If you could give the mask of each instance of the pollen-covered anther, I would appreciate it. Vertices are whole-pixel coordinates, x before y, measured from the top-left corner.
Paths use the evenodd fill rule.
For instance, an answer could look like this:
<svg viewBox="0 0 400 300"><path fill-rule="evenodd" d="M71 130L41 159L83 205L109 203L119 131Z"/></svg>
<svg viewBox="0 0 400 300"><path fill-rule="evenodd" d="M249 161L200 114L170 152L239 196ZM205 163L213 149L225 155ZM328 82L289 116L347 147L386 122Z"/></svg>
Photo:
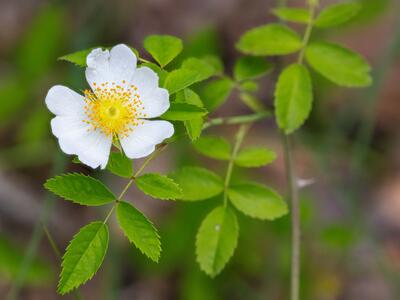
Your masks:
<svg viewBox="0 0 400 300"><path fill-rule="evenodd" d="M141 122L137 119L145 115L142 113L143 107L140 97L136 92L133 96L132 90L138 89L134 85L130 85L128 88L118 85L114 82L107 82L100 84L102 87L96 87L94 91L88 90L84 90L85 98L85 104L84 109L88 118L82 121L90 125L89 130L96 130L98 129L108 136L128 136L131 131ZM93 84L95 87L97 84ZM125 84L124 80L122 83Z"/></svg>

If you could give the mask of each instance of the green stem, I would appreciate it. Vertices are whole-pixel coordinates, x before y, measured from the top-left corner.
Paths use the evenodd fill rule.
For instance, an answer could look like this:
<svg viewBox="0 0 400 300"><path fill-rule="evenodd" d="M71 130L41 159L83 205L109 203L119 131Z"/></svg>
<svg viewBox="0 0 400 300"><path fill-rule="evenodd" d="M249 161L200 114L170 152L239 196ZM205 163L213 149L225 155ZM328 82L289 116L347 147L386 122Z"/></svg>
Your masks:
<svg viewBox="0 0 400 300"><path fill-rule="evenodd" d="M310 4L309 7L310 19L307 25L303 39L302 46L302 48L299 54L298 59L298 63L301 64L303 63L305 51L306 48L310 39L314 23L315 14L316 10L316 4Z"/></svg>
<svg viewBox="0 0 400 300"><path fill-rule="evenodd" d="M60 259L62 255L61 252L58 247L54 239L47 228L47 226L46 225L42 223L42 227L45 234L53 250L53 251L57 257L58 258Z"/></svg>
<svg viewBox="0 0 400 300"><path fill-rule="evenodd" d="M228 190L232 174L235 159L242 143L246 133L250 127L250 124L243 124L239 127L235 140L235 144L229 161L224 183L223 204L225 208L227 206L228 198Z"/></svg>
<svg viewBox="0 0 400 300"><path fill-rule="evenodd" d="M255 113L253 114L236 116L224 118L215 118L211 119L207 122L204 124L203 129L208 129L209 127L221 125L235 125L239 124L252 123L258 121L263 120L272 116L272 113L269 111L264 111L262 112Z"/></svg>

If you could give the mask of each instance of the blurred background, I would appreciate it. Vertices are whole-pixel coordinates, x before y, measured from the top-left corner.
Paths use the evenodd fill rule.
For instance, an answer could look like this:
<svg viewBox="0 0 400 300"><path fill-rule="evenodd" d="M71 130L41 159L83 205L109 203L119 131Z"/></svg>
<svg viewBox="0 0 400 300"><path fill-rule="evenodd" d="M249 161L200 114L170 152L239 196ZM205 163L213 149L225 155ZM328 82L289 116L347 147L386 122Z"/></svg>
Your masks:
<svg viewBox="0 0 400 300"><path fill-rule="evenodd" d="M138 49L144 57L148 57L142 47L143 38L149 34L171 34L184 38L186 51L180 57L212 54L221 55L229 75L236 59L240 56L233 46L242 33L253 26L276 21L270 11L276 4L274 0L94 0L86 1L0 0L0 300L10 296L16 299L62 299L55 293L61 260L53 251L43 231L44 223L62 252L75 232L82 226L105 215L103 209L82 207L50 196L43 190L43 182L52 175L70 171L77 171L101 177L117 192L125 182L111 175L93 171L72 163L71 158L61 153L49 127L50 114L44 105L44 98L51 85L62 84L80 91L86 87L83 69L56 59L62 55L86 48L126 43ZM315 182L301 190L303 240L302 251L302 299L385 300L400 299L400 26L399 18L400 4L399 0L358 0L364 5L361 13L351 22L335 30L315 31L313 37L328 38L342 43L364 55L373 67L374 85L362 90L338 88L314 73L316 99L312 116L303 129L296 134L295 155L299 177ZM142 300L175 299L193 300L242 299L288 299L290 267L290 217L286 216L274 222L260 222L241 216L239 245L232 260L218 277L212 280L200 272L195 260L194 245L196 231L207 211L216 205L215 199L194 203L168 203L149 198L133 188L127 198L147 214L159 228L164 248L159 265L152 263L129 244L115 224L111 221L111 243L104 263L95 277L79 290L83 299L135 299ZM244 144L265 145L277 151L279 157L273 164L255 171L245 171L247 175L286 194L286 184L281 143L274 121L255 123ZM185 164L203 164L222 174L227 166L200 157L192 149L188 140L181 140L166 151L147 170L168 173ZM227 103L210 116L227 116L251 113L234 92ZM272 106L275 73L260 81L258 95L267 106ZM232 138L236 128L224 126L211 131ZM244 170L238 168L234 174L236 179L244 175ZM305 1L293 1L289 5L303 6ZM337 1L321 0L322 7ZM75 299L73 294L62 298Z"/></svg>

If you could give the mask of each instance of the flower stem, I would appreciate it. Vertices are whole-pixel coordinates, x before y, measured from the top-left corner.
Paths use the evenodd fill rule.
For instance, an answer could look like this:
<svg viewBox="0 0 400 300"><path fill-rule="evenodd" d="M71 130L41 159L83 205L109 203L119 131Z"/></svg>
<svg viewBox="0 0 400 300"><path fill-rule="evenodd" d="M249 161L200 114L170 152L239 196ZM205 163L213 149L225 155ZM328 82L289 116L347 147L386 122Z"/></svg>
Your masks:
<svg viewBox="0 0 400 300"><path fill-rule="evenodd" d="M236 157L244 138L246 133L250 127L250 124L243 124L239 127L235 140L235 144L229 161L224 183L223 204L225 208L227 206L228 198L228 190L230 182L234 164L234 161Z"/></svg>
<svg viewBox="0 0 400 300"><path fill-rule="evenodd" d="M301 236L300 214L299 195L298 187L295 172L290 137L284 134L282 134L283 143L284 145L285 163L287 180L289 188L289 198L291 201L292 212L291 216L292 224L292 245L291 268L291 300L299 300L299 292L300 270L300 258Z"/></svg>

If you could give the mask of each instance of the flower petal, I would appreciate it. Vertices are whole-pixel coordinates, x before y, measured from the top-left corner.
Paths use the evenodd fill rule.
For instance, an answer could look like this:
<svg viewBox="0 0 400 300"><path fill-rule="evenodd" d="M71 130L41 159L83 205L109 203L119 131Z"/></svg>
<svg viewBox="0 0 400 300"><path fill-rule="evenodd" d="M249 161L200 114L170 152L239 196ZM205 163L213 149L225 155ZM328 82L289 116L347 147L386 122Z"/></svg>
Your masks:
<svg viewBox="0 0 400 300"><path fill-rule="evenodd" d="M49 90L45 99L45 102L48 108L53 114L63 116L68 116L73 115L78 116L84 114L84 108L83 108L85 104L83 96L64 86L56 85Z"/></svg>
<svg viewBox="0 0 400 300"><path fill-rule="evenodd" d="M157 88L152 92L142 97L141 98L142 104L144 108L142 112L145 116L147 118L152 118L157 117L163 114L163 113L167 111L170 106L169 98L169 94L167 90L162 88Z"/></svg>
<svg viewBox="0 0 400 300"><path fill-rule="evenodd" d="M95 130L89 125L83 122L83 119L75 116L58 116L52 119L51 124L53 134L58 138L60 146L64 153L72 155L72 154L77 155L81 162L93 168L97 168L99 165L103 169L106 167L108 160L111 147L112 139L104 134L99 130Z"/></svg>
<svg viewBox="0 0 400 300"><path fill-rule="evenodd" d="M137 58L133 51L127 46L123 44L119 44L111 49L111 51L103 50L100 48L94 49L87 57L86 78L92 89L95 90L94 83L98 85L107 82L111 83L114 82L121 85L124 80L127 84L131 81L136 69L137 62Z"/></svg>
<svg viewBox="0 0 400 300"><path fill-rule="evenodd" d="M155 150L155 145L160 143L167 138L171 137L173 135L174 131L173 125L169 122L165 121L156 121L142 120L143 124L136 126L128 137L119 138L124 151L129 158L141 158L147 156Z"/></svg>
<svg viewBox="0 0 400 300"><path fill-rule="evenodd" d="M157 90L158 86L159 78L157 74L151 69L147 67L141 67L137 69L136 70L132 79L131 82L134 85L138 88L138 94L140 95L141 99L153 93L156 88Z"/></svg>

